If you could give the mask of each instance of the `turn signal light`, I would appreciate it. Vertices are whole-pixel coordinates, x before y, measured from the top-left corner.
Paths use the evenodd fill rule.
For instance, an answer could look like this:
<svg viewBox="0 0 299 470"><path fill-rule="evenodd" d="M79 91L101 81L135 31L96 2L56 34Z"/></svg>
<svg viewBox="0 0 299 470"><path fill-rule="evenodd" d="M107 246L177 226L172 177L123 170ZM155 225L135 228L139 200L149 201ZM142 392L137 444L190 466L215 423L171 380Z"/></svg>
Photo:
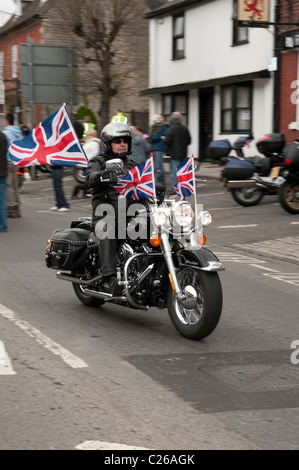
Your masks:
<svg viewBox="0 0 299 470"><path fill-rule="evenodd" d="M206 237L205 235L201 235L197 237L197 244L200 245L204 245L206 242Z"/></svg>
<svg viewBox="0 0 299 470"><path fill-rule="evenodd" d="M150 240L151 244L153 247L157 247L160 246L161 242L161 238L157 235L153 235L155 236L152 236Z"/></svg>

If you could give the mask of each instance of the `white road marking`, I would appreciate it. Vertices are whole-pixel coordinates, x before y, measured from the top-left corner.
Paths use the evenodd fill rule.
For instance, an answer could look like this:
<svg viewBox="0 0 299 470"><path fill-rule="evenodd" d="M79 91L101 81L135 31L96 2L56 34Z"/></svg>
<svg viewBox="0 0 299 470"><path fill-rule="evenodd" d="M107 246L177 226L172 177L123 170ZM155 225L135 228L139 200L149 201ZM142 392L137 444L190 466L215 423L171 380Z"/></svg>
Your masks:
<svg viewBox="0 0 299 470"><path fill-rule="evenodd" d="M16 373L13 369L10 358L9 357L5 349L4 344L1 340L0 343L0 376L3 375L16 375Z"/></svg>
<svg viewBox="0 0 299 470"><path fill-rule="evenodd" d="M149 449L141 447L131 446L123 444L106 442L107 441L85 441L85 442L76 446L75 448L79 450L149 450Z"/></svg>
<svg viewBox="0 0 299 470"><path fill-rule="evenodd" d="M219 226L218 229L229 229L233 228L231 229L240 228L249 228L256 227L259 225L257 224L250 224L248 225L233 225L223 226Z"/></svg>
<svg viewBox="0 0 299 470"><path fill-rule="evenodd" d="M272 269L267 267L255 264L251 264L251 266L252 266L262 269L276 273L280 272L279 271L275 270Z"/></svg>
<svg viewBox="0 0 299 470"><path fill-rule="evenodd" d="M89 366L85 362L55 342L25 321L17 317L14 312L10 310L4 306L0 304L0 314L5 318L12 322L38 343L50 351L55 355L60 357L66 364L73 368L84 368Z"/></svg>
<svg viewBox="0 0 299 470"><path fill-rule="evenodd" d="M272 277L271 278L276 280L281 281L294 285L299 286L299 274L297 273L281 273L277 272L279 273L263 273L264 276Z"/></svg>

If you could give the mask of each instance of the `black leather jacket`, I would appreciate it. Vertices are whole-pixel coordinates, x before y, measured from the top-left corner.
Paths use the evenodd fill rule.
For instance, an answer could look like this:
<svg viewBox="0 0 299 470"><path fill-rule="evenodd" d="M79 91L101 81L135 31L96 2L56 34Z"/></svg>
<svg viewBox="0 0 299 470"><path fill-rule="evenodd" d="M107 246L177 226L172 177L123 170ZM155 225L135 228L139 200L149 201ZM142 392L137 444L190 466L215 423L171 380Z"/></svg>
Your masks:
<svg viewBox="0 0 299 470"><path fill-rule="evenodd" d="M114 189L115 183L105 182L101 182L100 179L101 176L106 167L106 161L110 160L114 158L120 158L116 155L112 155L102 154L89 160L88 165L86 177L86 182L90 189L93 196L92 205L94 210L99 204L104 203L110 203L114 204L117 200L118 196L118 192ZM122 156L122 160L124 161L124 167L127 172L137 164L132 160L131 160L126 156Z"/></svg>

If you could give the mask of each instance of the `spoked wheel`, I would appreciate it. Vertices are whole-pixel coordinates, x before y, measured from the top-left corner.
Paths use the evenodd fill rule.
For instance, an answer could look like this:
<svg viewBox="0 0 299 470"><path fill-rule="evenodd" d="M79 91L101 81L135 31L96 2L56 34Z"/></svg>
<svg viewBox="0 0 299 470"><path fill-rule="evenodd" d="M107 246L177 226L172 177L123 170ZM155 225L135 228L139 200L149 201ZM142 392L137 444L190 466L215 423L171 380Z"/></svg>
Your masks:
<svg viewBox="0 0 299 470"><path fill-rule="evenodd" d="M177 299L170 285L169 286L167 296L167 307L172 322L177 331L183 336L189 339L199 340L205 338L213 332L219 321L222 310L222 289L218 273L214 272L208 273L190 268L186 268L181 270L177 275L179 284L182 291L185 295L186 299L182 301Z"/></svg>
<svg viewBox="0 0 299 470"><path fill-rule="evenodd" d="M280 203L283 208L283 209L292 214L299 214L299 184L295 182L292 182L288 181L282 185L279 192L279 199Z"/></svg>
<svg viewBox="0 0 299 470"><path fill-rule="evenodd" d="M257 188L234 188L231 190L233 199L239 204L246 207L257 205L263 197L263 192L261 189Z"/></svg>

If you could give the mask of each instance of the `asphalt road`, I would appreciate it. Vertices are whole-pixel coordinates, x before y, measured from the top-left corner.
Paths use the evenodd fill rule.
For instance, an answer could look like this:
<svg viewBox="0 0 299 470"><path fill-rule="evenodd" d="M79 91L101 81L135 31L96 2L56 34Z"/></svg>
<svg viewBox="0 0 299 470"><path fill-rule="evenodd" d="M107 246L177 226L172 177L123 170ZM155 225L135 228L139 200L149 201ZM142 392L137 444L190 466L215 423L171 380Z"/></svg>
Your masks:
<svg viewBox="0 0 299 470"><path fill-rule="evenodd" d="M166 310L135 311L111 305L98 309L89 309L78 302L70 284L56 280L55 271L45 268L44 251L48 238L55 229L68 227L72 219L90 214L90 198L71 201L71 212L62 214L49 211L54 202L51 180L44 179L25 183L22 192L22 218L9 220L9 232L0 235L0 389L1 398L0 419L0 449L34 449L119 448L123 445L157 450L250 449L299 449L299 337L298 318L299 282L298 217L286 213L279 205L276 196L267 196L257 207L245 208L237 205L216 179L201 184L198 190L198 202L213 213L214 222L206 231L208 247L214 251L225 264L226 270L220 274L224 295L223 313L219 325L211 336L200 343L184 339L173 329ZM65 179L66 195L70 195L75 180L68 175Z"/></svg>

